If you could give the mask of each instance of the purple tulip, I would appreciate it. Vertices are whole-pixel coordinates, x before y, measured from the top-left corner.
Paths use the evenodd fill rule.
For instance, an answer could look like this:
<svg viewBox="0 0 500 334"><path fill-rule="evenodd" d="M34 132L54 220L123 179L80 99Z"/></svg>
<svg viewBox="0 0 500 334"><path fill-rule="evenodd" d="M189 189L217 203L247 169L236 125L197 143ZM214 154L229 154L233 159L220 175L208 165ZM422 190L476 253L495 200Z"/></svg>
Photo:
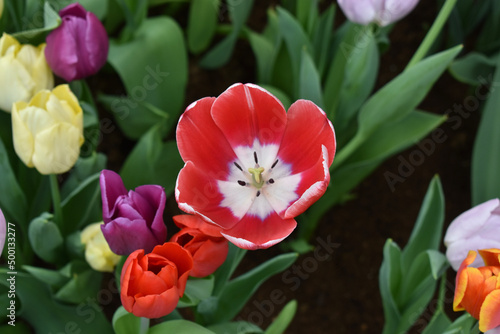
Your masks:
<svg viewBox="0 0 500 334"><path fill-rule="evenodd" d="M476 251L480 249L500 248L500 199L493 199L474 207L463 213L453 220L448 228L444 238L444 242L447 247L446 255L450 263L455 270L459 270L458 269L470 250ZM485 266L481 257L476 257L475 261L470 265L473 267Z"/></svg>
<svg viewBox="0 0 500 334"><path fill-rule="evenodd" d="M103 218L104 224L101 228L104 236L109 245L111 250L116 254L123 255L128 255L138 249L143 249L147 253L151 252L156 245L162 244L166 241L167 233L166 227L163 220L163 214L166 200L166 196L163 187L156 185L145 185L137 187L134 191L127 191L120 176L115 172L108 170L102 170L100 177L100 181L103 210Z"/></svg>
<svg viewBox="0 0 500 334"><path fill-rule="evenodd" d="M2 253L6 238L6 220L0 208L0 256Z"/></svg>
<svg viewBox="0 0 500 334"><path fill-rule="evenodd" d="M97 73L106 62L109 45L108 37L105 28L96 16L91 12L86 11L79 3L74 3L66 7L59 12L62 19L61 25L55 29L47 36L46 41L45 55L48 64L56 75L70 81L81 79Z"/></svg>
<svg viewBox="0 0 500 334"><path fill-rule="evenodd" d="M398 20L399 20L408 14L417 4L419 0L338 0L338 4L348 19L353 22L365 25L374 22L381 26L385 26Z"/></svg>

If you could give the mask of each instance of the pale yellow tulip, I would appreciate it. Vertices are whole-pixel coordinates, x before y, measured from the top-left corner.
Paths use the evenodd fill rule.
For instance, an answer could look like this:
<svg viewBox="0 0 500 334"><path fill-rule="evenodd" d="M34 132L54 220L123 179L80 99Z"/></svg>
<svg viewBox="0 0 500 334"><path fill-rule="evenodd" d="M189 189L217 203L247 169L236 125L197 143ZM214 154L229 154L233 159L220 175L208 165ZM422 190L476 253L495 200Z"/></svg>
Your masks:
<svg viewBox="0 0 500 334"><path fill-rule="evenodd" d="M81 233L81 241L85 246L85 258L88 263L94 270L104 272L112 272L114 268L120 259L120 256L113 253L110 248L103 235L101 228L102 222L88 225Z"/></svg>
<svg viewBox="0 0 500 334"><path fill-rule="evenodd" d="M39 91L28 103L21 101L14 104L12 110L12 125L14 148L20 159L29 167L34 167L42 174L58 174L66 172L72 168L79 156L80 148L84 141L83 132L83 114L77 99L67 84L57 86L52 91L46 90Z"/></svg>
<svg viewBox="0 0 500 334"><path fill-rule="evenodd" d="M7 112L11 111L13 103L20 101L28 102L39 90L46 89L52 89L54 85L54 79L53 74L46 61L44 53L45 44L42 44L37 47L27 44L22 45L13 37L4 33L0 39L0 108Z"/></svg>

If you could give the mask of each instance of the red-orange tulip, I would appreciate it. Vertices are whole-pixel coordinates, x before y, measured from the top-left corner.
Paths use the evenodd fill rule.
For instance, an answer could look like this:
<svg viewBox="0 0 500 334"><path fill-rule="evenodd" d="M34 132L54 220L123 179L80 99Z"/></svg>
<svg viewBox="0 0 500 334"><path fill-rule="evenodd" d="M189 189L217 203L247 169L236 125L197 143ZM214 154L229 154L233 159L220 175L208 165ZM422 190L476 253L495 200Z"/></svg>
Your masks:
<svg viewBox="0 0 500 334"><path fill-rule="evenodd" d="M455 311L460 311L465 310L475 318L479 320L479 327L480 331L485 332L496 327L500 326L500 249L487 249L478 251L487 266L476 268L468 266L473 262L477 255L475 251L469 251L467 257L462 263L457 273L455 293L453 307Z"/></svg>
<svg viewBox="0 0 500 334"><path fill-rule="evenodd" d="M175 309L180 298L184 292L189 273L193 266L193 261L190 253L177 243L168 242L161 245L156 246L151 253L145 255L143 249L137 250L130 254L125 263L122 270L120 283L121 285L121 298L122 304L127 311L133 313L136 317L157 318L167 315Z"/></svg>
<svg viewBox="0 0 500 334"><path fill-rule="evenodd" d="M194 277L204 277L213 273L226 259L228 251L228 241L220 234L221 228L215 225L207 223L197 216L189 215L180 215L172 217L175 223L181 230L173 236L170 241L178 243L185 248L192 254L194 263L190 275Z"/></svg>

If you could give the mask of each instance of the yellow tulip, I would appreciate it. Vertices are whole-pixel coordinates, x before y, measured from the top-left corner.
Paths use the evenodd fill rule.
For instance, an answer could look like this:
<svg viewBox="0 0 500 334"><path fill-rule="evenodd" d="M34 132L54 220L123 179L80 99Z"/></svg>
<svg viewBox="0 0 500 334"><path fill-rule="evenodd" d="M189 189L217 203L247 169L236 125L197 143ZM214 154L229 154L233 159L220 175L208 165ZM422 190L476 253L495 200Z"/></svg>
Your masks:
<svg viewBox="0 0 500 334"><path fill-rule="evenodd" d="M85 259L94 270L104 272L112 272L114 268L120 259L120 256L113 253L105 239L101 229L102 222L88 225L81 233L81 241L85 246Z"/></svg>
<svg viewBox="0 0 500 334"><path fill-rule="evenodd" d="M84 143L83 130L83 114L77 99L66 84L58 86L51 91L47 90L39 91L28 103L21 101L14 104L12 110L12 122L14 149L21 160L29 167L34 167L42 174L58 174L66 172L75 164L80 152L80 146Z"/></svg>
<svg viewBox="0 0 500 334"><path fill-rule="evenodd" d="M0 40L0 108L10 113L13 102L22 101L28 102L39 90L46 89L52 89L54 85L54 79L53 74L46 61L44 52L45 44L42 44L37 47L28 44L22 45L13 37L4 32Z"/></svg>

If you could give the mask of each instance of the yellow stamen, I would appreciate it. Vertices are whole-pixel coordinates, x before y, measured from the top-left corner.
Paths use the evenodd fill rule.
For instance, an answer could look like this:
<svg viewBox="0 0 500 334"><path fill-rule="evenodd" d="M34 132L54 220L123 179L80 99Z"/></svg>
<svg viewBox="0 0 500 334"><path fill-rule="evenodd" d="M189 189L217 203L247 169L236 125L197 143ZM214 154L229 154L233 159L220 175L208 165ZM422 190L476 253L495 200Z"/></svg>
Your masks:
<svg viewBox="0 0 500 334"><path fill-rule="evenodd" d="M260 167L256 168L248 168L248 171L252 174L252 178L255 186L260 188L263 184L262 173L264 172L264 168L263 167Z"/></svg>

